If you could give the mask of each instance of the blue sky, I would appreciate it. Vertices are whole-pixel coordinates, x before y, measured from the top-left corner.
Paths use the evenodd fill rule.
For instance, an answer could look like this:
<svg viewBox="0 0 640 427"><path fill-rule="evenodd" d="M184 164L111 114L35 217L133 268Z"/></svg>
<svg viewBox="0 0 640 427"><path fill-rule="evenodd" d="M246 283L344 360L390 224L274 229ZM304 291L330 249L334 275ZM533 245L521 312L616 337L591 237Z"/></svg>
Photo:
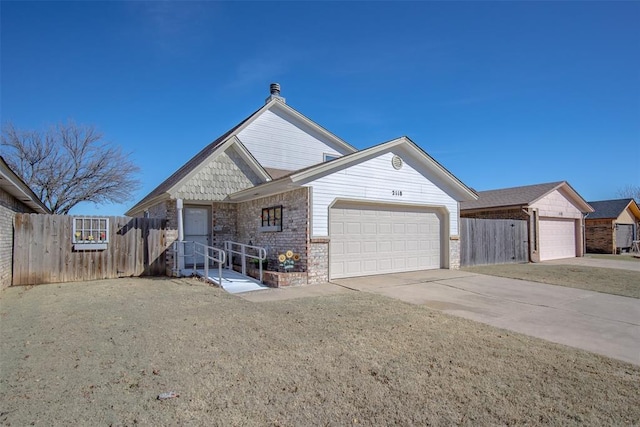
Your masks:
<svg viewBox="0 0 640 427"><path fill-rule="evenodd" d="M24 129L43 129L62 120L95 125L109 140L121 146L141 168L142 187L129 201L111 206L79 205L72 214L120 215L209 143L264 104L270 82L279 82L289 105L358 148L364 148L405 134L469 186L478 191L566 179L586 200L616 198L618 189L628 184L640 185L640 2L121 2L0 2L1 35L1 119Z"/></svg>

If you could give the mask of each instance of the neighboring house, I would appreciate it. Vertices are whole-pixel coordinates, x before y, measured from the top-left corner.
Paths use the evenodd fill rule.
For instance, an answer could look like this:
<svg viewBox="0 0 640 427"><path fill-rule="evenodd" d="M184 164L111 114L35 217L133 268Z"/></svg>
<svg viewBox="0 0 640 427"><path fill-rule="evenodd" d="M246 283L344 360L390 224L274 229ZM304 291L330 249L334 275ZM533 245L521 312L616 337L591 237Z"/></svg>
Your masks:
<svg viewBox="0 0 640 427"><path fill-rule="evenodd" d="M13 230L14 218L16 213L51 213L49 209L42 203L22 179L12 171L3 158L0 155L0 289L11 286L12 282L13 246Z"/></svg>
<svg viewBox="0 0 640 427"><path fill-rule="evenodd" d="M128 216L166 217L170 228L177 230L171 238L177 238L182 228L185 241L198 241L220 248L226 240L266 247L270 266L277 266L277 254L290 250L300 255L299 265L307 274L307 283L319 283L335 278L417 270L459 267L459 245L458 236L459 202L475 200L476 194L405 136L359 151L287 105L280 95L279 85L273 84L265 105L197 154L127 212Z"/></svg>
<svg viewBox="0 0 640 427"><path fill-rule="evenodd" d="M584 214L594 210L566 181L549 183L478 192L478 200L461 202L461 217L472 218L526 220L529 228L529 247L530 261L534 262L580 256L584 254L584 242L583 238Z"/></svg>
<svg viewBox="0 0 640 427"><path fill-rule="evenodd" d="M594 212L588 214L585 220L586 232L586 246L587 252L616 254L622 251L627 251L631 249L632 241L640 238L640 209L634 199L623 199L588 202L594 208Z"/></svg>

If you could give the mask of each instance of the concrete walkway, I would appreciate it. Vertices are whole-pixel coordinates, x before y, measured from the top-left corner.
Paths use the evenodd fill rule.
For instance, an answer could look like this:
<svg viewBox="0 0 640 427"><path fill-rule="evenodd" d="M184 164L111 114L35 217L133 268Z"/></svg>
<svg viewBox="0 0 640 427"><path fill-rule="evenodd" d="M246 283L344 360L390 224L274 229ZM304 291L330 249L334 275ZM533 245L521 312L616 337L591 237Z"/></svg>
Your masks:
<svg viewBox="0 0 640 427"><path fill-rule="evenodd" d="M334 280L336 284L351 289L379 294L414 304L421 304L451 314L558 343L583 349L610 357L640 365L640 300L636 299L571 288L451 270L432 270L425 271Z"/></svg>

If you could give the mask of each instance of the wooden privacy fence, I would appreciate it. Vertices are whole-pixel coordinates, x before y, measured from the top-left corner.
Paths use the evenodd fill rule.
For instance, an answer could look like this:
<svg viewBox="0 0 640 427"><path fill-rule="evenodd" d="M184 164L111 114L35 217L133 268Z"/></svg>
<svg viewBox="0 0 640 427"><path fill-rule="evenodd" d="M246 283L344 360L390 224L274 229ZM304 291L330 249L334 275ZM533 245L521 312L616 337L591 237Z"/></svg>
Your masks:
<svg viewBox="0 0 640 427"><path fill-rule="evenodd" d="M461 252L461 266L467 266L512 263L525 263L529 261L528 254L528 232L527 221L520 220L487 219L461 218L460 230Z"/></svg>
<svg viewBox="0 0 640 427"><path fill-rule="evenodd" d="M165 236L165 220L159 219L119 217L78 217L62 215L15 214L14 226L13 285L23 285L91 280L144 275L165 275L165 253L171 242L167 242ZM83 219L89 226L97 220L106 228L89 233L77 228ZM74 244L74 239L90 239L88 244ZM108 240L107 244L100 244L99 240ZM94 242L96 248L105 248L92 251Z"/></svg>

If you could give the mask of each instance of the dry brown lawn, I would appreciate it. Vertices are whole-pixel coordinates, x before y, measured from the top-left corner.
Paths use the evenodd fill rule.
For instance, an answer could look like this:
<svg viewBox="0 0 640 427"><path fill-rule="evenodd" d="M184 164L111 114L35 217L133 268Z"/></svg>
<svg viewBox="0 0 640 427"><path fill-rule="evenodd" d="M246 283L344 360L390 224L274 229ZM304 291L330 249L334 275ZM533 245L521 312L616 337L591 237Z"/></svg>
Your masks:
<svg viewBox="0 0 640 427"><path fill-rule="evenodd" d="M532 263L528 264L509 264L467 267L462 270L476 273L525 280L594 291L599 292L636 298L640 298L640 272L627 270L570 265L555 265Z"/></svg>
<svg viewBox="0 0 640 427"><path fill-rule="evenodd" d="M640 257L629 254L622 254L618 255L608 254L586 254L584 258L602 259L616 261L640 262Z"/></svg>
<svg viewBox="0 0 640 427"><path fill-rule="evenodd" d="M640 367L495 328L368 293L350 292L337 295L254 304L192 279L121 279L84 283L9 288L0 294L0 425L294 425L508 425L518 424L593 425L636 425L640 423ZM157 401L158 394L174 390L180 397Z"/></svg>

